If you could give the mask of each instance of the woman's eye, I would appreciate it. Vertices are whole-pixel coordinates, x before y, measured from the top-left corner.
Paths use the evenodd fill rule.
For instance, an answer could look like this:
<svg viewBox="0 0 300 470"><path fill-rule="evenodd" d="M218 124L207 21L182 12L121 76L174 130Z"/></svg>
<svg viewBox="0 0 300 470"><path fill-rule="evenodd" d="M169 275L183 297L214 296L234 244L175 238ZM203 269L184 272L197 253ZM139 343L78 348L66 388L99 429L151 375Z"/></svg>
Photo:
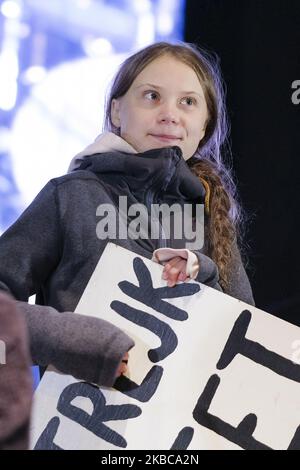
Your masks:
<svg viewBox="0 0 300 470"><path fill-rule="evenodd" d="M194 104L196 104L196 100L194 98L190 97L185 97L183 98L182 98L181 102L184 104L188 104L186 105L190 106Z"/></svg>
<svg viewBox="0 0 300 470"><path fill-rule="evenodd" d="M147 99L152 101L158 98L158 93L154 91L147 91L144 95Z"/></svg>

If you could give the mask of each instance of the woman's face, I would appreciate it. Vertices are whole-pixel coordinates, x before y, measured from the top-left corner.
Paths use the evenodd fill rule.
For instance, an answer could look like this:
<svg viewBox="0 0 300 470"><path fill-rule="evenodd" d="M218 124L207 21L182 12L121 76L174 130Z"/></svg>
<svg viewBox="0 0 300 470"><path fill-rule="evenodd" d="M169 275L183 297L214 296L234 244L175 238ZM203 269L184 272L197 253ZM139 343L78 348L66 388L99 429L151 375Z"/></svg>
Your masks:
<svg viewBox="0 0 300 470"><path fill-rule="evenodd" d="M142 72L138 75L125 95L121 98L112 100L111 116L113 124L120 129L120 135L140 153L151 149L177 145L181 148L185 160L189 159L197 150L200 140L204 137L206 124L208 116L207 106L202 87L196 74L192 68L169 55L164 55L154 60L144 68Z"/></svg>

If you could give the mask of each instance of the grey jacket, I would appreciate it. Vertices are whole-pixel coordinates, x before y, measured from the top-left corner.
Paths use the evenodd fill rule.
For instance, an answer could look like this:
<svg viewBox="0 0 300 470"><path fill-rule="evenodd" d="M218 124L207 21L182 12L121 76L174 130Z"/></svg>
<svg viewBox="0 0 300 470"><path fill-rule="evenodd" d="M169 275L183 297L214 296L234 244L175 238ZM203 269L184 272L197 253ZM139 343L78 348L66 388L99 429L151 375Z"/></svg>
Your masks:
<svg viewBox="0 0 300 470"><path fill-rule="evenodd" d="M113 384L117 367L124 353L133 346L133 341L116 327L100 319L77 314L72 314L109 240L150 259L154 250L162 246L161 240L143 239L98 239L96 232L98 218L96 214L99 204L113 204L117 209L119 195L127 195L128 205L139 202L145 204L149 208L152 203L192 203L204 200L205 191L199 179L194 176L183 159L179 147L174 147L150 151L135 155L119 152L109 152L86 158L76 171L50 181L16 222L0 237L0 288L9 292L19 301L19 306L26 316L29 328L32 358L39 365L51 364L61 371L81 379L108 386ZM253 303L251 288L240 257L239 250L235 246L228 294L249 303ZM217 265L205 254L205 249L195 251L201 267L196 280L219 289ZM37 293L35 306L27 304L28 297ZM165 244L174 247L171 237ZM185 247L185 240L181 240L181 245L174 248Z"/></svg>

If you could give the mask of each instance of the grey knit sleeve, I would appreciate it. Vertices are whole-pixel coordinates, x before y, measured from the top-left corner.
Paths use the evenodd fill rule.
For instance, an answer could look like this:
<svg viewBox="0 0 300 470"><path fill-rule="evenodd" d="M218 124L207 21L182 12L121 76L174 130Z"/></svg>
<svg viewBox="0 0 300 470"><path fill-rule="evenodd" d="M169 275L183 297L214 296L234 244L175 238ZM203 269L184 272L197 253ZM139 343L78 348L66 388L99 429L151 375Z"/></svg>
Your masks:
<svg viewBox="0 0 300 470"><path fill-rule="evenodd" d="M208 286L220 290L219 284L218 283L219 279L219 275L218 268L215 262L211 258L197 250L191 250L197 256L200 268L196 277L195 280Z"/></svg>
<svg viewBox="0 0 300 470"><path fill-rule="evenodd" d="M134 344L132 340L117 327L101 319L67 312L60 312L49 306L28 305L27 301L30 296L38 292L43 282L51 273L59 262L61 254L61 243L60 222L57 206L56 187L50 181L16 222L0 237L0 290L6 291L18 301L19 310L23 313L28 327L31 353L34 363L43 366L52 365L63 373L70 374L79 379L89 381L100 385L111 386L114 382L116 371L123 356Z"/></svg>
<svg viewBox="0 0 300 470"><path fill-rule="evenodd" d="M116 378L117 369L125 353L133 347L134 343L128 336L117 327L106 321L92 316L87 316L71 312L59 312L51 307L32 305L22 302L17 302L18 308L25 316L29 331L30 347L33 362L41 366L52 365L62 373L73 375L75 378L100 385L112 386Z"/></svg>
<svg viewBox="0 0 300 470"><path fill-rule="evenodd" d="M249 280L244 267L238 247L235 241L232 246L232 257L229 270L228 288L223 292L239 300L241 300L249 304L254 305L254 300ZM200 268L195 280L216 289L216 290L223 291L219 283L219 274L217 265L211 258L196 250L192 251L195 253L198 259Z"/></svg>
<svg viewBox="0 0 300 470"><path fill-rule="evenodd" d="M236 242L234 242L232 246L232 258L230 266L229 283L228 288L225 293L239 300L241 300L251 305L255 305L252 291L250 283L242 261L240 252Z"/></svg>

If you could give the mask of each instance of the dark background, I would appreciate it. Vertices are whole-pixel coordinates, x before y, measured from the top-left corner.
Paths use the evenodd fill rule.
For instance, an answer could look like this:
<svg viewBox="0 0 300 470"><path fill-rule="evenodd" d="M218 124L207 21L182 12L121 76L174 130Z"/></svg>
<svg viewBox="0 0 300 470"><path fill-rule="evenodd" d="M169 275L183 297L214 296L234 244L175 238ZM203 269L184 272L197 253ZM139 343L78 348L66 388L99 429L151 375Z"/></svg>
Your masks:
<svg viewBox="0 0 300 470"><path fill-rule="evenodd" d="M234 172L243 206L249 217L247 224L246 241L249 246L247 253L248 263L247 270L253 289L257 307L300 326L300 272L299 239L300 141L300 105L293 104L291 98L294 91L291 86L294 80L300 80L300 0L295 0L186 0L185 39L217 53L221 61L221 67L227 87L227 103L232 130L231 135Z"/></svg>

